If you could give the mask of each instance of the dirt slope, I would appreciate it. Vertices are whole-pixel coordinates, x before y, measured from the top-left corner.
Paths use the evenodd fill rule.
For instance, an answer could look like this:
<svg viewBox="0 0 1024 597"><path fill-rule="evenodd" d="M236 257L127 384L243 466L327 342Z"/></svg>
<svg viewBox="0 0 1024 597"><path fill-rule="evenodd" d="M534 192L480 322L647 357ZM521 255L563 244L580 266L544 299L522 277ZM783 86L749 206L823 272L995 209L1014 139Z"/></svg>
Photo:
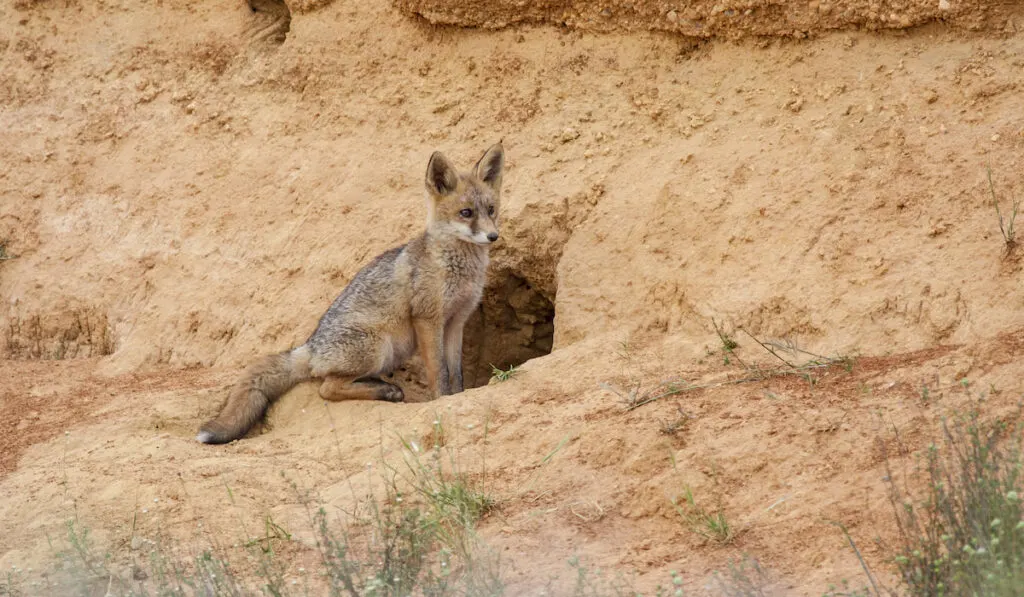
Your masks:
<svg viewBox="0 0 1024 597"><path fill-rule="evenodd" d="M1016 30L1011 2L960 2L924 0L820 0L744 0L740 1L700 0L682 3L670 0L612 0L601 2L581 0L503 0L483 2L468 2L464 0L397 0L394 4L410 15L423 18L431 23L474 27L501 28L514 24L537 22L590 31L666 31L697 38L737 38L749 36L788 36L800 38L830 30L862 27L870 30L907 28L937 21L968 30Z"/></svg>
<svg viewBox="0 0 1024 597"><path fill-rule="evenodd" d="M816 21L801 9L794 24L723 30L715 35L779 34L724 42L646 32L653 25L623 19L610 33L519 24L495 32L431 26L408 12L451 14L452 3L294 3L290 13L270 3L254 13L240 2L215 2L6 3L0 13L0 220L0 285L6 360L0 361L0 565L42 565L73 504L101 542L123 551L132 515L147 506L141 532L200 542L197 523L225 534L258 527L266 512L297 529L303 520L282 469L340 508L367 476L366 464L399 448L386 432L423 433L437 412L452 414L466 458L484 460L506 505L482 530L508 557L512 595L536 594L574 553L636 574L648 589L678 568L699 595L708 574L740 551L761 557L784 594L819 595L827 582L856 576L858 568L829 518L844 521L876 567L885 570L873 537L891 538L876 438L894 423L914 449L924 445L935 413L966 401L958 381L965 377L991 395L992 416L1002 416L1020 388L1021 256L1003 243L985 177L989 166L1005 211L1021 187L1020 10L952 1L950 23L884 33L824 30L851 25L882 26L852 1L849 21L837 9ZM256 355L302 343L331 299L370 257L414 234L422 224L421 176L430 152L439 148L466 166L499 137L508 151L503 227L485 307L473 323L466 355L475 384L486 383L490 363L506 365L533 357L520 378L432 403L321 405L312 387L297 388L271 412L269 432L220 449L192 442L197 424L213 413L239 367ZM817 354L864 354L851 370L829 369L814 387L792 379L716 387L624 413L617 397L599 387L680 377L700 383L744 374L734 361L723 365L712 319L736 335L744 363L765 355L739 328L759 337L789 337ZM747 529L730 548L705 545L680 524L668 500L685 483L716 500ZM493 27L514 22L500 2L486 14L475 3L443 22ZM910 25L944 18L929 4L906 3ZM689 416L684 432L670 437L658 431L681 411ZM536 3L528 20L548 22L556 4ZM422 399L414 365L405 376L413 401ZM920 401L925 386L945 396L938 406ZM815 40L788 40L796 30L815 32ZM228 518L225 484L237 499ZM636 14L661 13L654 2Z"/></svg>

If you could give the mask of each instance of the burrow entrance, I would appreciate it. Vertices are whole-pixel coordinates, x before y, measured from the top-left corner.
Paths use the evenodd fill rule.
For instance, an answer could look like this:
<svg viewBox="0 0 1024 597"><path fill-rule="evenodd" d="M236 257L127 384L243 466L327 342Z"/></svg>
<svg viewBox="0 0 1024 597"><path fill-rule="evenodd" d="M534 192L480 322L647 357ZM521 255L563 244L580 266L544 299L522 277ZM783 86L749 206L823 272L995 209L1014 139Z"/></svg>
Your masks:
<svg viewBox="0 0 1024 597"><path fill-rule="evenodd" d="M502 269L490 277L481 304L465 326L463 342L463 380L465 389L487 385L492 377L494 366L507 371L510 367L520 365L531 359L549 354L552 350L554 335L554 294L543 290L529 281L507 269ZM417 356L395 371L394 378L388 380L398 383L406 393L406 401L418 402L430 399L421 362Z"/></svg>
<svg viewBox="0 0 1024 597"><path fill-rule="evenodd" d="M555 308L553 295L548 296L528 281L507 270L503 270L492 279L485 292L481 305L465 327L463 352L465 388L487 385L495 367L505 370L534 358L550 354L553 345Z"/></svg>
<svg viewBox="0 0 1024 597"><path fill-rule="evenodd" d="M279 45L284 42L290 30L291 18L291 12L284 0L247 0L249 10L252 16L252 20L248 27L248 32L252 42L266 42Z"/></svg>

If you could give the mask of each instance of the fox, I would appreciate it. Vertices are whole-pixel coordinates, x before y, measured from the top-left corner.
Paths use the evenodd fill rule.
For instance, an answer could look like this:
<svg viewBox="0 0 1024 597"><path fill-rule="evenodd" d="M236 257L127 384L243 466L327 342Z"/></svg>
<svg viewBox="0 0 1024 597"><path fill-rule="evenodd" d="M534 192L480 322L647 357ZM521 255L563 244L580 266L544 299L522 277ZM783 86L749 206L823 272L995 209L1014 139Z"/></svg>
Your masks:
<svg viewBox="0 0 1024 597"><path fill-rule="evenodd" d="M426 226L420 235L381 254L362 267L322 315L315 330L301 346L262 358L249 366L231 389L218 415L201 426L196 439L203 444L224 444L244 437L275 400L300 383L320 379L319 396L330 401L359 399L403 402L403 389L382 379L418 352L423 362L427 384L433 398L464 391L462 351L464 325L482 301L491 247L499 238L501 184L505 158L501 141L487 149L470 171L461 173L443 153L435 150L428 162L425 178Z"/></svg>

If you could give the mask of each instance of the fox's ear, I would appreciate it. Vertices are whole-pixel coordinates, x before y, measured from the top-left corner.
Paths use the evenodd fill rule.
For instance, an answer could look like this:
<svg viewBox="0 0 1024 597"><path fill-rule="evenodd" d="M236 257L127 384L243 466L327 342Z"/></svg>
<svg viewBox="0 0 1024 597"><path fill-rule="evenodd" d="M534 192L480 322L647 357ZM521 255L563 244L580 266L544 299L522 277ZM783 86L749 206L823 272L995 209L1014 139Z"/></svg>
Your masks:
<svg viewBox="0 0 1024 597"><path fill-rule="evenodd" d="M504 161L504 152L502 144L499 142L488 149L478 162L474 168L474 175L483 182L489 185L496 193L500 190Z"/></svg>
<svg viewBox="0 0 1024 597"><path fill-rule="evenodd" d="M445 195L455 191L458 185L458 174L451 162L440 151L435 151L432 155L428 164L425 182L427 190L433 194L438 195Z"/></svg>

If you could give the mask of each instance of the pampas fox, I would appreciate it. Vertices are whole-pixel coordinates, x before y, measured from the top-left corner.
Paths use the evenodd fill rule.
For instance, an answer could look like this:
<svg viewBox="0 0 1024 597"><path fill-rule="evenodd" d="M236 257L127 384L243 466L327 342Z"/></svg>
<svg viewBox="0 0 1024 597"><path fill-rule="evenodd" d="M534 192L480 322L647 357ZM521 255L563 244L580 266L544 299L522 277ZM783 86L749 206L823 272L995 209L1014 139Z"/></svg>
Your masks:
<svg viewBox="0 0 1024 597"><path fill-rule="evenodd" d="M360 270L320 319L317 328L304 344L291 350L262 358L250 367L232 389L220 415L203 425L196 439L204 443L225 443L242 437L262 417L271 402L302 381L322 378L319 393L325 400L374 399L396 402L405 398L401 388L381 379L418 351L424 363L428 386L436 397L463 391L462 356L463 327L481 300L489 258L489 246L499 238L500 191L505 154L500 143L489 148L469 173L459 173L444 155L435 151L429 161L426 173L427 226L423 233L406 244L382 253Z"/></svg>

